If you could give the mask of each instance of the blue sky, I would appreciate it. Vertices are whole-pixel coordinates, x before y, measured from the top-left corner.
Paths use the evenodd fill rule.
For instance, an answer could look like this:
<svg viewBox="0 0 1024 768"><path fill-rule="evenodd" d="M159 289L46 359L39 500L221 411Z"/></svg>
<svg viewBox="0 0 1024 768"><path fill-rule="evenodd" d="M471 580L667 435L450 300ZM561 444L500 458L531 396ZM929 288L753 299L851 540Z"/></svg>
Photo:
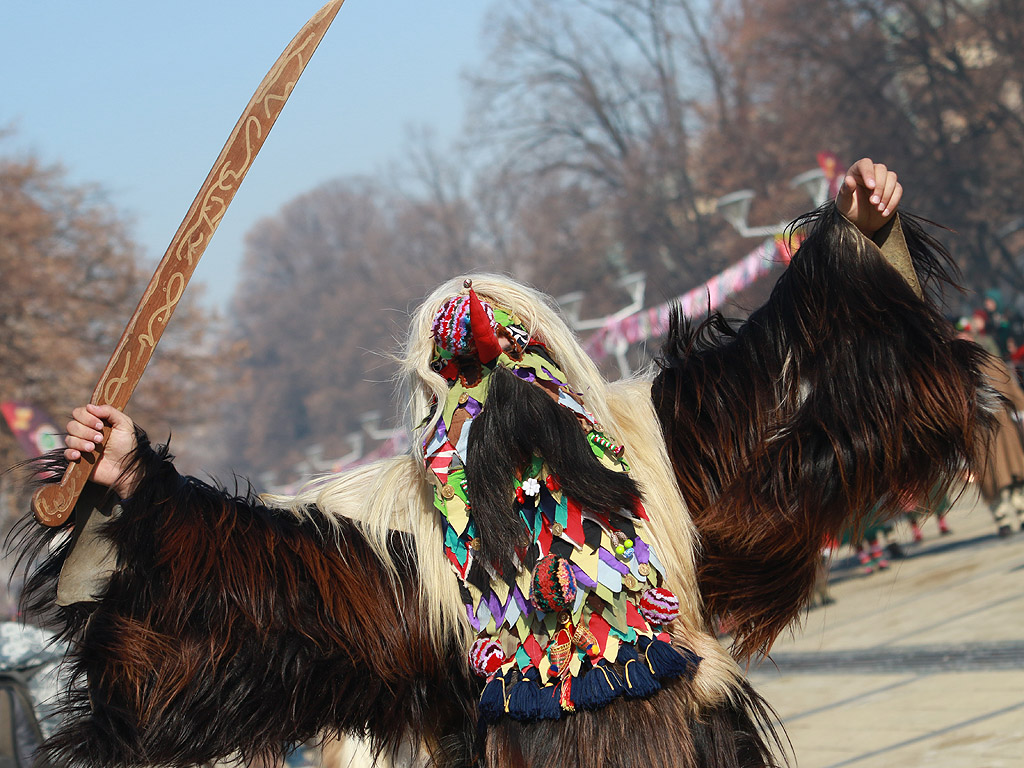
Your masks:
<svg viewBox="0 0 1024 768"><path fill-rule="evenodd" d="M291 38L321 4L322 0L177 0L161 3L120 0L49 0L37 3L8 1L0 6L0 126L14 127L16 135L0 143L0 152L30 150L45 161L62 163L73 181L98 183L133 223L133 235L153 265L161 256L255 87ZM261 217L275 213L284 203L322 182L341 175L377 173L402 155L409 126L429 126L443 143L457 136L464 114L465 89L460 74L481 60L481 34L486 0L427 3L420 0L347 0L300 82L221 225L195 275L211 303L223 307L231 294L246 231Z"/></svg>

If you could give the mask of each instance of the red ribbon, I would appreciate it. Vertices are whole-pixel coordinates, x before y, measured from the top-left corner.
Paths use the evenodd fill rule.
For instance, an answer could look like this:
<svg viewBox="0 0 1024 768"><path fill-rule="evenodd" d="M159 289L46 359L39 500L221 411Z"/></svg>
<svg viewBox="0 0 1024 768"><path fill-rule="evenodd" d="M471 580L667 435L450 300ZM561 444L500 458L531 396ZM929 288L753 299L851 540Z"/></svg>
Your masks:
<svg viewBox="0 0 1024 768"><path fill-rule="evenodd" d="M489 318L482 304L473 289L469 289L471 329L480 361L485 364L492 362L501 354L502 350Z"/></svg>

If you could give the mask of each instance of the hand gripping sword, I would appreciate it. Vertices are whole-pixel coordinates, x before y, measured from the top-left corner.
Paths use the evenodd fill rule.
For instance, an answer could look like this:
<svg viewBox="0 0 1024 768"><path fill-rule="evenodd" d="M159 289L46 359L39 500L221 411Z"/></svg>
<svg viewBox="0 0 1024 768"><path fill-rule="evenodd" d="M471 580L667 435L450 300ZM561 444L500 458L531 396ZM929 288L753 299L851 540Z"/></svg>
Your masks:
<svg viewBox="0 0 1024 768"><path fill-rule="evenodd" d="M305 67L345 0L329 0L303 27L283 52L260 84L240 118L167 249L118 343L92 395L91 403L123 409L133 393L205 249ZM52 527L62 525L70 515L103 450L105 439L95 451L70 464L59 483L45 486L34 494L32 502L35 517L41 524ZM104 439L109 436L110 426L103 429Z"/></svg>

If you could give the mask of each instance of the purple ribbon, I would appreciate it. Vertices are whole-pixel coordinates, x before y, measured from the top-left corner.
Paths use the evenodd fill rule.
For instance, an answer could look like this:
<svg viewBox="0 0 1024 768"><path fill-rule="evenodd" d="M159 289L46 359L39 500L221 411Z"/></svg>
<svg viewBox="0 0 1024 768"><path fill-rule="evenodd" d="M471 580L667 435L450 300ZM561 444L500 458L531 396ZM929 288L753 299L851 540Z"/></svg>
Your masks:
<svg viewBox="0 0 1024 768"><path fill-rule="evenodd" d="M629 569L627 565L621 561L612 553L605 549L601 548L599 551L599 557L603 562L624 576L629 573Z"/></svg>

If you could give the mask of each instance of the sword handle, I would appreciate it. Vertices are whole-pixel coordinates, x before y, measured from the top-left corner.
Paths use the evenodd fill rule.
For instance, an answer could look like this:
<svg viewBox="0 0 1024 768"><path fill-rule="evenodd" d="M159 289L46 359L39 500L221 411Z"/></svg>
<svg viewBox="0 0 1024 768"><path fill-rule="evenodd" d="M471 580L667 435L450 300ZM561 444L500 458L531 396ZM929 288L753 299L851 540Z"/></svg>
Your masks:
<svg viewBox="0 0 1024 768"><path fill-rule="evenodd" d="M48 527L57 527L63 525L73 510L103 451L112 429L108 424L102 428L103 440L93 452L83 453L81 460L68 464L60 483L44 485L32 497L32 509L37 522Z"/></svg>

